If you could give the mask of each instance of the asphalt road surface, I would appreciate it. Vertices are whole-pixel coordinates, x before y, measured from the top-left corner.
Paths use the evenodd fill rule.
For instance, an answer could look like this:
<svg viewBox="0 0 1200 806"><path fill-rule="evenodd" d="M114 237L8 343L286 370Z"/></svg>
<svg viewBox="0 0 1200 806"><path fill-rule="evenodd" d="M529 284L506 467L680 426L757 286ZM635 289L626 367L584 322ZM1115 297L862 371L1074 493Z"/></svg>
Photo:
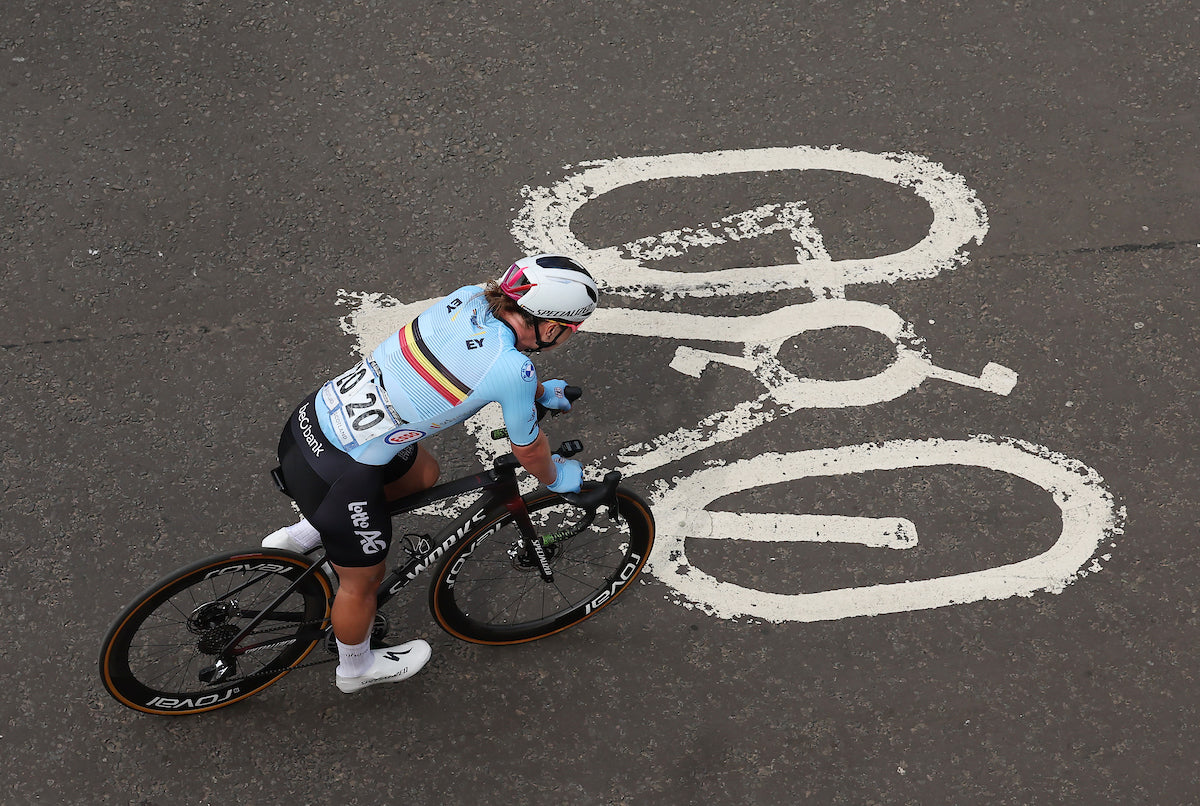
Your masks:
<svg viewBox="0 0 1200 806"><path fill-rule="evenodd" d="M10 636L0 654L0 790L6 803L1026 804L1195 803L1197 781L1197 393L1200 158L1196 101L1200 12L1189 2L554 3L524 2L24 3L4 0L0 28L0 400L4 413L0 582ZM655 503L662 551L630 594L576 630L520 648L477 648L439 632L418 590L393 609L394 636L430 640L435 658L415 679L345 697L326 666L297 672L248 702L193 718L152 717L127 710L104 693L95 666L101 637L122 606L157 577L212 552L251 545L293 516L267 477L281 424L302 395L350 362L380 315L499 273L515 255L576 239L609 287L604 319L538 366L589 391L553 436L583 438L595 466L619 466ZM449 475L477 466L475 436L465 428L429 443ZM790 332L756 337L765 316L783 309ZM950 240L941 254L906 252L937 232ZM925 369L911 384L892 377L900 365Z"/></svg>

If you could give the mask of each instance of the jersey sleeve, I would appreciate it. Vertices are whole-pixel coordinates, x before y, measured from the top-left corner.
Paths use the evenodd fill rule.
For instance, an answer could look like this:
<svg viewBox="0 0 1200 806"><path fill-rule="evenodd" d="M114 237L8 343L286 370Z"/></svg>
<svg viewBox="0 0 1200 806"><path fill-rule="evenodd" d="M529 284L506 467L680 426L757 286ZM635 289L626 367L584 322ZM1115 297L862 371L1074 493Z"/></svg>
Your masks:
<svg viewBox="0 0 1200 806"><path fill-rule="evenodd" d="M538 381L536 370L530 360L517 351L511 351L498 359L489 371L481 388L476 390L500 404L505 425L511 442L518 446L528 445L536 439L539 433L535 404Z"/></svg>

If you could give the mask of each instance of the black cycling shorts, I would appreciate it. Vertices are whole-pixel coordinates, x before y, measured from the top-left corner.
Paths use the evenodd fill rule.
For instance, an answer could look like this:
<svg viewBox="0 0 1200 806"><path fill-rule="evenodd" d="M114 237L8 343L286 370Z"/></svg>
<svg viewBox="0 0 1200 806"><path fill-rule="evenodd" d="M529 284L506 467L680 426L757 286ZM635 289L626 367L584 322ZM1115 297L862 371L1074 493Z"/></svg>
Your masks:
<svg viewBox="0 0 1200 806"><path fill-rule="evenodd" d="M278 452L284 483L304 516L320 533L329 561L336 565L351 567L373 566L385 560L392 538L391 519L383 487L410 471L418 453L415 444L405 447L388 465L378 466L359 463L330 442L321 430L314 411L316 392L299 405L282 432Z"/></svg>

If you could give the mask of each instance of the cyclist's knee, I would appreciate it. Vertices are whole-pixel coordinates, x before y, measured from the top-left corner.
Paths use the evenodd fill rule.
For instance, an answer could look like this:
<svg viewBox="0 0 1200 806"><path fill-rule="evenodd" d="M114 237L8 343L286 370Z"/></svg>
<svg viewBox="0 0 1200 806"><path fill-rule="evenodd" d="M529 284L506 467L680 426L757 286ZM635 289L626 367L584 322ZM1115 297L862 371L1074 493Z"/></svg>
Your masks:
<svg viewBox="0 0 1200 806"><path fill-rule="evenodd" d="M418 474L418 480L424 489L428 489L436 484L440 476L440 466L436 458L418 444L417 449L417 457L412 472Z"/></svg>
<svg viewBox="0 0 1200 806"><path fill-rule="evenodd" d="M382 583L386 570L384 562L373 566L363 567L351 567L334 565L339 581L339 595L343 593L350 597L355 598L376 597L378 586Z"/></svg>

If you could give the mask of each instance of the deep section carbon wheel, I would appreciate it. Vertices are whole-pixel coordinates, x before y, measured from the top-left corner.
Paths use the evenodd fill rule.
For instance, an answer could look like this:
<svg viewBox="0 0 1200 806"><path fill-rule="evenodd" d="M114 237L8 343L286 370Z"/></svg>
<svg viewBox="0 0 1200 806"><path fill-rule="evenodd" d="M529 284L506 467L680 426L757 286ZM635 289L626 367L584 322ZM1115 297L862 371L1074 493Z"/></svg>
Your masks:
<svg viewBox="0 0 1200 806"><path fill-rule="evenodd" d="M654 521L649 506L636 493L617 488L619 518L611 518L606 505L591 514L568 503L555 494L542 491L526 497L526 506L554 573L549 583L542 578L536 558L529 556L511 515L506 513L477 527L452 549L439 567L429 594L433 616L446 631L463 640L485 644L514 644L549 636L586 619L624 592L643 567L654 542Z"/></svg>
<svg viewBox="0 0 1200 806"><path fill-rule="evenodd" d="M146 713L175 715L194 714L230 705L263 690L300 663L321 640L329 619L332 590L328 579L319 571L309 576L256 626L228 655L220 656L222 649L296 580L308 568L309 560L286 551L267 550L259 552L231 552L213 556L177 571L144 591L116 620L105 639L100 656L100 672L106 690L123 705Z"/></svg>

